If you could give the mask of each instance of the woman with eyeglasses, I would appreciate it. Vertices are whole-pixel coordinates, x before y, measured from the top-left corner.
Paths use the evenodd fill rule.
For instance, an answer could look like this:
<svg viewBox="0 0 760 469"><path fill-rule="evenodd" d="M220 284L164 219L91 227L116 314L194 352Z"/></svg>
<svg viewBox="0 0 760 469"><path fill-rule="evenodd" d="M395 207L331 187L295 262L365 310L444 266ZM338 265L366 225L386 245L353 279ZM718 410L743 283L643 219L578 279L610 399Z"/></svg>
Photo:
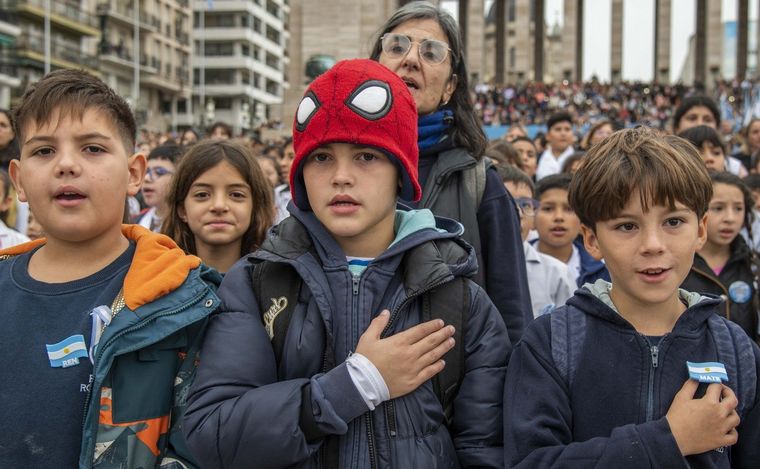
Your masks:
<svg viewBox="0 0 760 469"><path fill-rule="evenodd" d="M166 143L157 147L149 153L145 178L141 193L147 208L137 216L134 222L155 232L160 232L163 220L169 212L169 208L166 197L173 173L182 153L182 148L175 144Z"/></svg>
<svg viewBox="0 0 760 469"><path fill-rule="evenodd" d="M475 279L485 290L501 313L513 344L517 342L525 325L532 319L531 306L517 212L513 201L506 191L495 169L487 167L483 156L486 149L487 140L476 117L470 95L462 41L456 22L447 12L428 2L415 1L402 6L387 21L380 30L370 56L392 70L405 81L416 103L418 115L419 179L423 189L423 196L417 207L430 209L437 215L458 220L465 227L463 238L475 248L480 268Z"/></svg>

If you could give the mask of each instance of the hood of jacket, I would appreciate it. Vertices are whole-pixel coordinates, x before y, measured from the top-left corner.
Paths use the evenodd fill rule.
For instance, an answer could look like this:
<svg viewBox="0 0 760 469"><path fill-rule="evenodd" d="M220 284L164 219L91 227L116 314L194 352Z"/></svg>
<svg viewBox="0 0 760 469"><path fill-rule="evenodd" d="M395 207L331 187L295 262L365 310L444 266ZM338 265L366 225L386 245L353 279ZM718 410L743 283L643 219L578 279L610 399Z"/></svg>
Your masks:
<svg viewBox="0 0 760 469"><path fill-rule="evenodd" d="M429 210L408 210L397 210L396 223L396 238L390 246L372 261L390 269L396 269L403 257L404 281L408 294L455 276L472 276L477 270L477 263L474 249L460 238L463 229L461 224L448 218L434 217ZM348 269L346 256L336 241L311 211L302 211L292 203L288 206L292 216L273 228L258 252L254 254L255 258L272 261L297 262L327 270Z"/></svg>
<svg viewBox="0 0 760 469"><path fill-rule="evenodd" d="M594 284L588 283L578 290L575 295L569 299L566 304L573 306L593 316L624 328L634 328L627 320L621 316L612 302L609 294L612 287L612 283L599 279ZM674 329L685 326L689 329L694 329L707 320L711 314L715 313L716 307L720 302L720 300L684 290L679 288L679 296L685 302L690 313L681 315L677 321Z"/></svg>
<svg viewBox="0 0 760 469"><path fill-rule="evenodd" d="M185 254L171 238L151 231L138 225L122 225L122 232L125 237L135 243L135 252L132 262L125 279L123 292L126 305L132 310L154 301L179 288L186 280L191 270L200 266L201 261L198 257ZM0 252L0 256L11 256L24 254L46 243L45 237L37 240L22 244Z"/></svg>

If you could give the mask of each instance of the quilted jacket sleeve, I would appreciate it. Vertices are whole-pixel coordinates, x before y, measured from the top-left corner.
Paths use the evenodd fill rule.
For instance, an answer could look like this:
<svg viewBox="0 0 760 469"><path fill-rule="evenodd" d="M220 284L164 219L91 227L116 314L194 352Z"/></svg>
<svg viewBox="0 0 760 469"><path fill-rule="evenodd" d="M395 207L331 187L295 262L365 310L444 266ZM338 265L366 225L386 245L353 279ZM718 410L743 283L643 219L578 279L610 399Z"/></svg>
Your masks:
<svg viewBox="0 0 760 469"><path fill-rule="evenodd" d="M454 419L452 423L451 431L458 457L463 467L504 467L502 431L503 411L503 387L507 364L511 350L511 345L507 331L499 312L482 289L472 282L472 305L471 312L465 327L465 374L454 404Z"/></svg>

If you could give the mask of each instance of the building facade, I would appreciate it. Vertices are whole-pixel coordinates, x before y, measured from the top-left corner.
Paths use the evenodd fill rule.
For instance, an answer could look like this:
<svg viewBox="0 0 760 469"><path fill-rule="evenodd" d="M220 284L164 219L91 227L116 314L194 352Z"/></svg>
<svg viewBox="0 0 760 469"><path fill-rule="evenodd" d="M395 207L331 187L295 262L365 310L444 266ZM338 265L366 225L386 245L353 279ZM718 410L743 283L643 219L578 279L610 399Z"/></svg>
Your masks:
<svg viewBox="0 0 760 469"><path fill-rule="evenodd" d="M20 86L21 82L17 75L15 61L13 57L15 54L15 44L19 36L21 31L19 27L11 23L7 13L3 9L0 13L0 108L5 109L10 108L12 90L16 89Z"/></svg>
<svg viewBox="0 0 760 469"><path fill-rule="evenodd" d="M193 59L193 116L195 125L202 129L217 121L222 121L232 126L236 134L246 132L269 120L280 118L280 106L288 87L288 73L291 59L288 55L290 41L289 26L291 11L288 0L196 0L194 4L193 35L194 46Z"/></svg>
<svg viewBox="0 0 760 469"><path fill-rule="evenodd" d="M128 99L134 110L139 126L155 131L176 130L193 125L190 109L191 87L190 81L191 31L191 20L192 10L188 0L98 0L96 8L101 35L98 45L99 61L99 70L104 80L121 95Z"/></svg>

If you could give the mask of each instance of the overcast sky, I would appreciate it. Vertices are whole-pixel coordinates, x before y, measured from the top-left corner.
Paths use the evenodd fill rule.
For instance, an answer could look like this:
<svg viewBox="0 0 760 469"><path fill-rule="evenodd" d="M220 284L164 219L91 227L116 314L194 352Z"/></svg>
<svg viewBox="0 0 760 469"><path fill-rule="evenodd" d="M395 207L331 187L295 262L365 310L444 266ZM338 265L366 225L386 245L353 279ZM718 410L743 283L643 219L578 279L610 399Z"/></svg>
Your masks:
<svg viewBox="0 0 760 469"><path fill-rule="evenodd" d="M654 24L654 0L624 0L623 53L623 78L629 80L651 80L653 72ZM593 75L597 75L602 81L608 81L610 77L610 28L611 0L585 0L584 22L586 26L584 33L584 79L588 79ZM672 0L671 32L671 79L676 79L680 74L688 49L688 39L695 31L695 0ZM562 24L563 0L545 0L545 21L551 26L558 20ZM722 0L722 19L724 21L736 21L737 0ZM758 13L758 2L750 2L750 21L756 20ZM444 0L443 5L456 16L456 1ZM486 10L493 0L485 0Z"/></svg>

